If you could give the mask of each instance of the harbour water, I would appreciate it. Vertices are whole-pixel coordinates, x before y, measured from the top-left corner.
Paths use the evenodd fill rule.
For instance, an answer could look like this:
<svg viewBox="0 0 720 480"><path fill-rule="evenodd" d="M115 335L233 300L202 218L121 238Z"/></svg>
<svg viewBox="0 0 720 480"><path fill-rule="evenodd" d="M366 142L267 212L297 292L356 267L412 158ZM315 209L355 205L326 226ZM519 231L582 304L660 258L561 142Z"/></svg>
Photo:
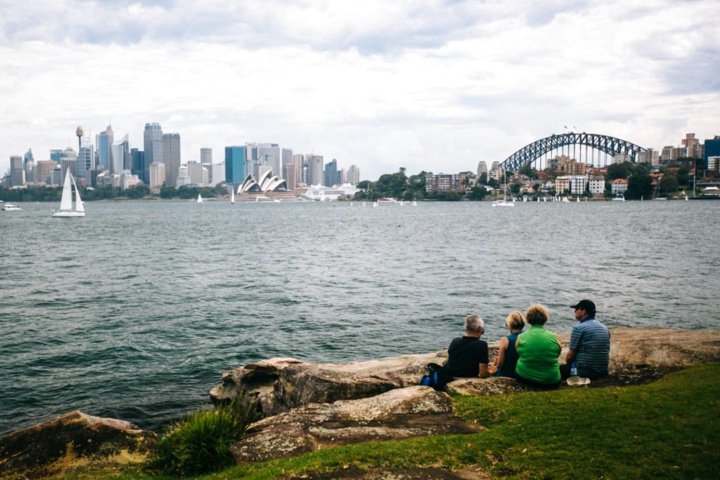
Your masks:
<svg viewBox="0 0 720 480"><path fill-rule="evenodd" d="M416 207L385 203L376 209L356 203L260 203L130 201L87 203L87 218L66 221L50 218L50 204L22 204L23 212L0 212L0 434L76 408L95 415L126 419L152 429L208 402L208 390L220 380L222 372L257 359L281 356L316 362L339 362L445 349L451 338L461 333L463 316L479 312L486 320L488 341L503 335L503 317L509 312L539 301L550 308L549 329L568 332L575 323L569 305L584 297L595 299L599 318L610 326L720 327L720 275L718 206L717 202L648 202L526 203L511 209L492 209L489 203L421 203Z"/></svg>

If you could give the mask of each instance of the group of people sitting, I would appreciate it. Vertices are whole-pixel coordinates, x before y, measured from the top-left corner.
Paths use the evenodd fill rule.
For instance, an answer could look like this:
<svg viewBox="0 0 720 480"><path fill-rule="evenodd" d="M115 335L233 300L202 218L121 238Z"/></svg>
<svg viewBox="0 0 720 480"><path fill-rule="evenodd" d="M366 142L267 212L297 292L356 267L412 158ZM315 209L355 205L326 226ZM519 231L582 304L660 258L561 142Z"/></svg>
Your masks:
<svg viewBox="0 0 720 480"><path fill-rule="evenodd" d="M504 321L509 334L501 338L497 356L491 361L487 342L481 340L485 325L480 315L469 315L465 320L465 335L452 340L448 350L448 360L441 368L443 384L457 377L478 377L485 378L493 375L516 378L518 382L534 387L544 389L558 388L562 380L574 375L594 379L608 375L610 336L608 329L595 318L596 308L592 300L582 300L572 307L579 323L573 328L564 365L559 362L562 347L556 334L545 328L549 315L548 308L539 304L530 305L524 315L518 311L511 312Z"/></svg>

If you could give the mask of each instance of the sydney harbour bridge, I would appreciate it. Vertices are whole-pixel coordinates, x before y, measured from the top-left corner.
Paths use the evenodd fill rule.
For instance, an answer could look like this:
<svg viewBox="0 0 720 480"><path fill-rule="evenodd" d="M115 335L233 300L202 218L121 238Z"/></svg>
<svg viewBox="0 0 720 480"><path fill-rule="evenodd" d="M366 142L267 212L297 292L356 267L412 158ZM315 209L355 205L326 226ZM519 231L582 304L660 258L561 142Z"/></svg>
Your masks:
<svg viewBox="0 0 720 480"><path fill-rule="evenodd" d="M581 133L570 132L561 134L555 134L535 141L525 146L508 157L501 164L501 168L512 171L516 171L527 165L540 169L546 168L550 160L558 156L565 156L575 159L580 163L602 167L613 163L618 155L632 162L637 162L640 154L647 154L647 149L639 146L628 141L610 136L583 132Z"/></svg>

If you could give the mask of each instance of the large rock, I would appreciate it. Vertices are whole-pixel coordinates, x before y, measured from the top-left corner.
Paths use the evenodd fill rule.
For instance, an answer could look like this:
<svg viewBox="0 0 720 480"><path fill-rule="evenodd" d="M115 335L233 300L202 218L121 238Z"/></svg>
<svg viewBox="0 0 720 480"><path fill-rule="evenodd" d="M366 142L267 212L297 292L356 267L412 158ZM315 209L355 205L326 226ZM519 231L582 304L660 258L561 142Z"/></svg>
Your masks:
<svg viewBox="0 0 720 480"><path fill-rule="evenodd" d="M247 463L291 456L332 446L378 440L399 439L427 435L477 432L476 428L454 416L452 401L447 394L435 391L427 387L414 386L394 390L366 399L337 401L333 403L309 404L281 414L258 421L249 427L247 435L231 447L231 452L238 463Z"/></svg>
<svg viewBox="0 0 720 480"><path fill-rule="evenodd" d="M326 403L344 399L353 399L370 397L393 389L416 385L419 379L425 372L427 363L443 363L447 357L445 352L427 354L408 355L377 360L353 362L345 364L312 364L289 358L278 358L259 361L225 373L220 384L213 388L210 393L212 401L217 404L230 402L242 392L245 401L253 403L264 416L271 416L305 404L314 403Z"/></svg>
<svg viewBox="0 0 720 480"><path fill-rule="evenodd" d="M157 436L151 432L140 430L131 423L120 420L90 416L78 411L74 411L42 423L12 432L0 438L0 472L17 472L28 478L39 477L59 473L95 461L101 460L106 462L123 464L144 461L155 442Z"/></svg>
<svg viewBox="0 0 720 480"><path fill-rule="evenodd" d="M236 369L223 375L223 383L211 389L211 397L215 403L229 402L242 392L247 402L253 403L264 416L271 416L305 404L331 402L335 400L365 398L393 389L415 385L424 373L427 362L442 363L446 360L446 351L427 354L399 356L376 360L343 364L312 364L293 359L283 358L265 360ZM686 366L713 361L720 361L720 329L693 330L616 328L611 330L611 344L610 377L590 385L623 384L637 383L657 378L669 371ZM512 380L494 378L490 379L462 379L450 383L449 388L452 392L479 395L496 395L522 390L521 386ZM559 336L565 347L561 356L563 363L570 334L565 332ZM498 342L490 343L491 355L497 350Z"/></svg>

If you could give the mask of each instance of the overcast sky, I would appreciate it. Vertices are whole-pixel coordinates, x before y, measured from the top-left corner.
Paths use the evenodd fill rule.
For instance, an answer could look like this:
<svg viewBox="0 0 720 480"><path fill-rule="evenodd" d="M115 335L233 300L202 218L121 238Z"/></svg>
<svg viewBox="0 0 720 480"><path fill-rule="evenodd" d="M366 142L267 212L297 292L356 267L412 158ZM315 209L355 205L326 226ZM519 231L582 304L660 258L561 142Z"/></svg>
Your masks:
<svg viewBox="0 0 720 480"><path fill-rule="evenodd" d="M678 145L686 132L695 132L701 140L720 134L720 3L716 0L489 1L315 0L286 1L160 0L154 1L0 0L0 174L9 169L9 157L32 149L36 160L49 159L50 148L78 147L74 129L81 124L93 137L111 123L116 139L128 133L131 146L141 148L144 123L159 122L165 132L181 133L182 161L199 159L200 147L212 147L215 162L222 160L224 146L269 141L301 153L313 153L337 159L340 167L358 164L364 180L405 167L409 173L474 171L479 160L500 161L534 140L570 129L615 136L649 148Z"/></svg>

